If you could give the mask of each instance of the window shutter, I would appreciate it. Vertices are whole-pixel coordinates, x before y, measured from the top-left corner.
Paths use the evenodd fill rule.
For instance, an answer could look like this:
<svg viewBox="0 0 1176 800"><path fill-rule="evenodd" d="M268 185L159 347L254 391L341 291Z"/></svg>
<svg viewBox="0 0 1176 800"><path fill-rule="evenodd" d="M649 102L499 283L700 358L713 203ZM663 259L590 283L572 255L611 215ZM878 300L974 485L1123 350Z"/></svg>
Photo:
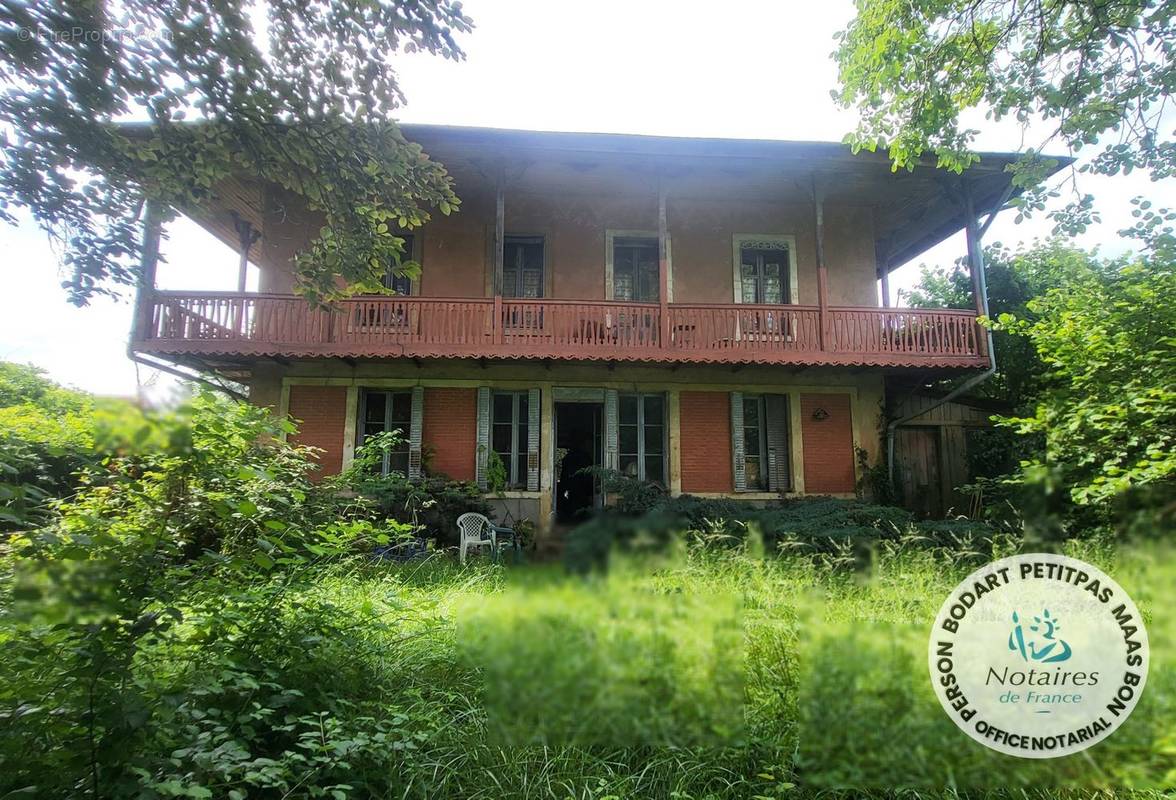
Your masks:
<svg viewBox="0 0 1176 800"><path fill-rule="evenodd" d="M412 388L411 399L409 445L408 480L417 480L421 477L423 412L424 388L419 385Z"/></svg>
<svg viewBox="0 0 1176 800"><path fill-rule="evenodd" d="M527 491L539 491L540 441L540 389L534 388L528 391L528 441L527 464Z"/></svg>
<svg viewBox="0 0 1176 800"><path fill-rule="evenodd" d="M476 480L479 487L484 491L488 488L487 473L487 468L490 437L490 387L479 387L477 391L477 436L476 459Z"/></svg>
<svg viewBox="0 0 1176 800"><path fill-rule="evenodd" d="M743 433L743 394L739 392L730 392L731 429L734 485L735 491L746 491L746 470Z"/></svg>
<svg viewBox="0 0 1176 800"><path fill-rule="evenodd" d="M611 470L619 470L618 445L618 392L612 388L605 391L605 441L604 468Z"/></svg>
<svg viewBox="0 0 1176 800"><path fill-rule="evenodd" d="M791 489L790 463L791 450L790 445L787 396L779 394L765 395L766 416L766 433L768 450L769 480L769 490L776 492L783 492Z"/></svg>

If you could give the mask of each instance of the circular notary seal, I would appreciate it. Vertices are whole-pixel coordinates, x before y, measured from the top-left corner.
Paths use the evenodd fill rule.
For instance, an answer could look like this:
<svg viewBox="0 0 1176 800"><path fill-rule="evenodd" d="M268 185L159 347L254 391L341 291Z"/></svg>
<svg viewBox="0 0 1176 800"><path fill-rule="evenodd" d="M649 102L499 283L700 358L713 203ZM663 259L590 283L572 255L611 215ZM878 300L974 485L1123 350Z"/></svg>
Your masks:
<svg viewBox="0 0 1176 800"><path fill-rule="evenodd" d="M937 615L929 640L928 663L935 692L946 713L971 739L1000 752L1024 758L1051 758L1072 754L1097 744L1121 727L1138 702L1146 682L1149 660L1147 633L1138 609L1124 590L1100 569L1079 560L1052 554L1024 554L998 560L973 572L950 593Z"/></svg>

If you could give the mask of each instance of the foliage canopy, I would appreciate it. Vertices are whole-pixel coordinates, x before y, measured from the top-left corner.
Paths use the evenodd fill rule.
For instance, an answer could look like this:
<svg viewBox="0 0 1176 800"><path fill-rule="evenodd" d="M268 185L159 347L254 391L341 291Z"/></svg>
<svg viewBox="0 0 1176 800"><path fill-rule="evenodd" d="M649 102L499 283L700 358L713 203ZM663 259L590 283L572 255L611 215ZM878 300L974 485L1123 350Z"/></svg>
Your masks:
<svg viewBox="0 0 1176 800"><path fill-rule="evenodd" d="M991 120L1011 117L1024 126L1041 119L1046 127L1044 142L1027 150L1015 169L1015 184L1033 190L1056 164L1040 155L1042 147L1056 138L1074 153L1099 143L1101 149L1085 168L1108 176L1144 168L1156 179L1176 174L1176 145L1172 142L1168 98L1176 86L1176 5L1170 0L916 0L856 0L857 16L838 37L837 59L842 90L833 94L844 107L856 107L862 118L850 141L857 148L887 147L896 167L912 167L930 150L942 166L961 171L978 158L971 148L978 132L963 123L964 112L983 107ZM1085 198L1065 216L1073 230L1090 220L1090 198ZM1023 208L1040 208L1045 194L1036 188L1019 200Z"/></svg>
<svg viewBox="0 0 1176 800"><path fill-rule="evenodd" d="M219 183L231 175L272 184L298 197L323 220L321 234L297 259L300 288L312 298L335 296L338 275L349 285L374 286L390 263L400 265L403 241L396 230L422 225L433 208L447 214L458 202L446 172L403 136L389 116L403 100L391 59L396 53L421 51L457 60L464 57L453 36L472 27L456 0L293 3L278 0L81 2L50 0L36 3L3 2L0 23L0 125L4 138L0 169L0 217L14 223L18 208L27 211L62 249L70 298L78 304L134 281L148 199L165 208L201 209L215 197Z"/></svg>

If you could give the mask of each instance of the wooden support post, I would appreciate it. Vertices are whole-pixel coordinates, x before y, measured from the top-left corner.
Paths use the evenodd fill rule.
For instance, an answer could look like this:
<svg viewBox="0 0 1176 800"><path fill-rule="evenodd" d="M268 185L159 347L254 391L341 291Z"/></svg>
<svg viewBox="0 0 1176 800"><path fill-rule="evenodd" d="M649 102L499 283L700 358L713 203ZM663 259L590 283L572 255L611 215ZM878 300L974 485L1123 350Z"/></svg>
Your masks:
<svg viewBox="0 0 1176 800"><path fill-rule="evenodd" d="M240 241L240 255L237 292L243 294L246 290L250 250L254 240L254 234L251 223L247 221L242 221L239 227Z"/></svg>
<svg viewBox="0 0 1176 800"><path fill-rule="evenodd" d="M965 229L967 248L967 255L977 315L987 317L989 313L984 260L980 231L970 187L967 181L962 181L962 193L965 216ZM988 348L989 338L986 332L977 330L977 341L982 355L989 356Z"/></svg>
<svg viewBox="0 0 1176 800"><path fill-rule="evenodd" d="M141 341L149 338L152 333L153 314L156 284L156 274L160 248L162 220L161 208L156 201L146 199L144 211L144 225L141 255L136 297L136 311L133 322L132 341Z"/></svg>
<svg viewBox="0 0 1176 800"><path fill-rule="evenodd" d="M239 238L239 265L237 291L238 295L244 295L246 291L249 260L249 255L252 247L260 235L248 220L242 219L237 213L233 211L234 226ZM243 329L245 317L244 312L246 301L244 297L237 297L234 302L232 317L232 330L244 338L246 333Z"/></svg>
<svg viewBox="0 0 1176 800"><path fill-rule="evenodd" d="M504 323L502 309L502 296L503 292L505 223L504 208L504 171L500 168L496 186L495 234L494 241L494 275L493 280L494 302L494 318L492 322L492 329L494 333L494 342L502 343Z"/></svg>
<svg viewBox="0 0 1176 800"><path fill-rule="evenodd" d="M825 261L824 238L823 197L818 188L815 173L812 178L812 190L814 210L816 257L818 270L818 296L820 345L822 351L829 350L828 317L827 271Z"/></svg>
<svg viewBox="0 0 1176 800"><path fill-rule="evenodd" d="M967 256L975 304L978 315L988 315L984 270L984 262L977 219L972 196L968 182L963 182L962 191L965 219L965 228L967 248Z"/></svg>
<svg viewBox="0 0 1176 800"><path fill-rule="evenodd" d="M668 265L666 195L665 190L659 184L658 197L658 231L659 277L660 331L660 346L665 349L671 346L671 328L668 301L669 282L668 277Z"/></svg>
<svg viewBox="0 0 1176 800"><path fill-rule="evenodd" d="M875 243L875 266L880 281L881 303L882 308L889 308L891 304L889 280L890 266L890 240L878 240L878 217L876 206L872 211L872 226Z"/></svg>

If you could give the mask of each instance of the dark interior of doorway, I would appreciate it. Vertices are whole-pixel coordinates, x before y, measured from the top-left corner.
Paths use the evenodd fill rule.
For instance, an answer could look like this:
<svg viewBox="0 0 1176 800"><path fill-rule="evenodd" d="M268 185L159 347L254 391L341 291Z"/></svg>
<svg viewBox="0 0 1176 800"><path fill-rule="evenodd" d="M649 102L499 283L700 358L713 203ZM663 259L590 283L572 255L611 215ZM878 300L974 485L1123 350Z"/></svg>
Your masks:
<svg viewBox="0 0 1176 800"><path fill-rule="evenodd" d="M557 477L555 505L557 523L573 523L583 520L595 507L598 494L597 481L593 475L582 473L584 469L602 463L602 404L577 402L557 403L555 404L556 424L556 447L565 452Z"/></svg>

